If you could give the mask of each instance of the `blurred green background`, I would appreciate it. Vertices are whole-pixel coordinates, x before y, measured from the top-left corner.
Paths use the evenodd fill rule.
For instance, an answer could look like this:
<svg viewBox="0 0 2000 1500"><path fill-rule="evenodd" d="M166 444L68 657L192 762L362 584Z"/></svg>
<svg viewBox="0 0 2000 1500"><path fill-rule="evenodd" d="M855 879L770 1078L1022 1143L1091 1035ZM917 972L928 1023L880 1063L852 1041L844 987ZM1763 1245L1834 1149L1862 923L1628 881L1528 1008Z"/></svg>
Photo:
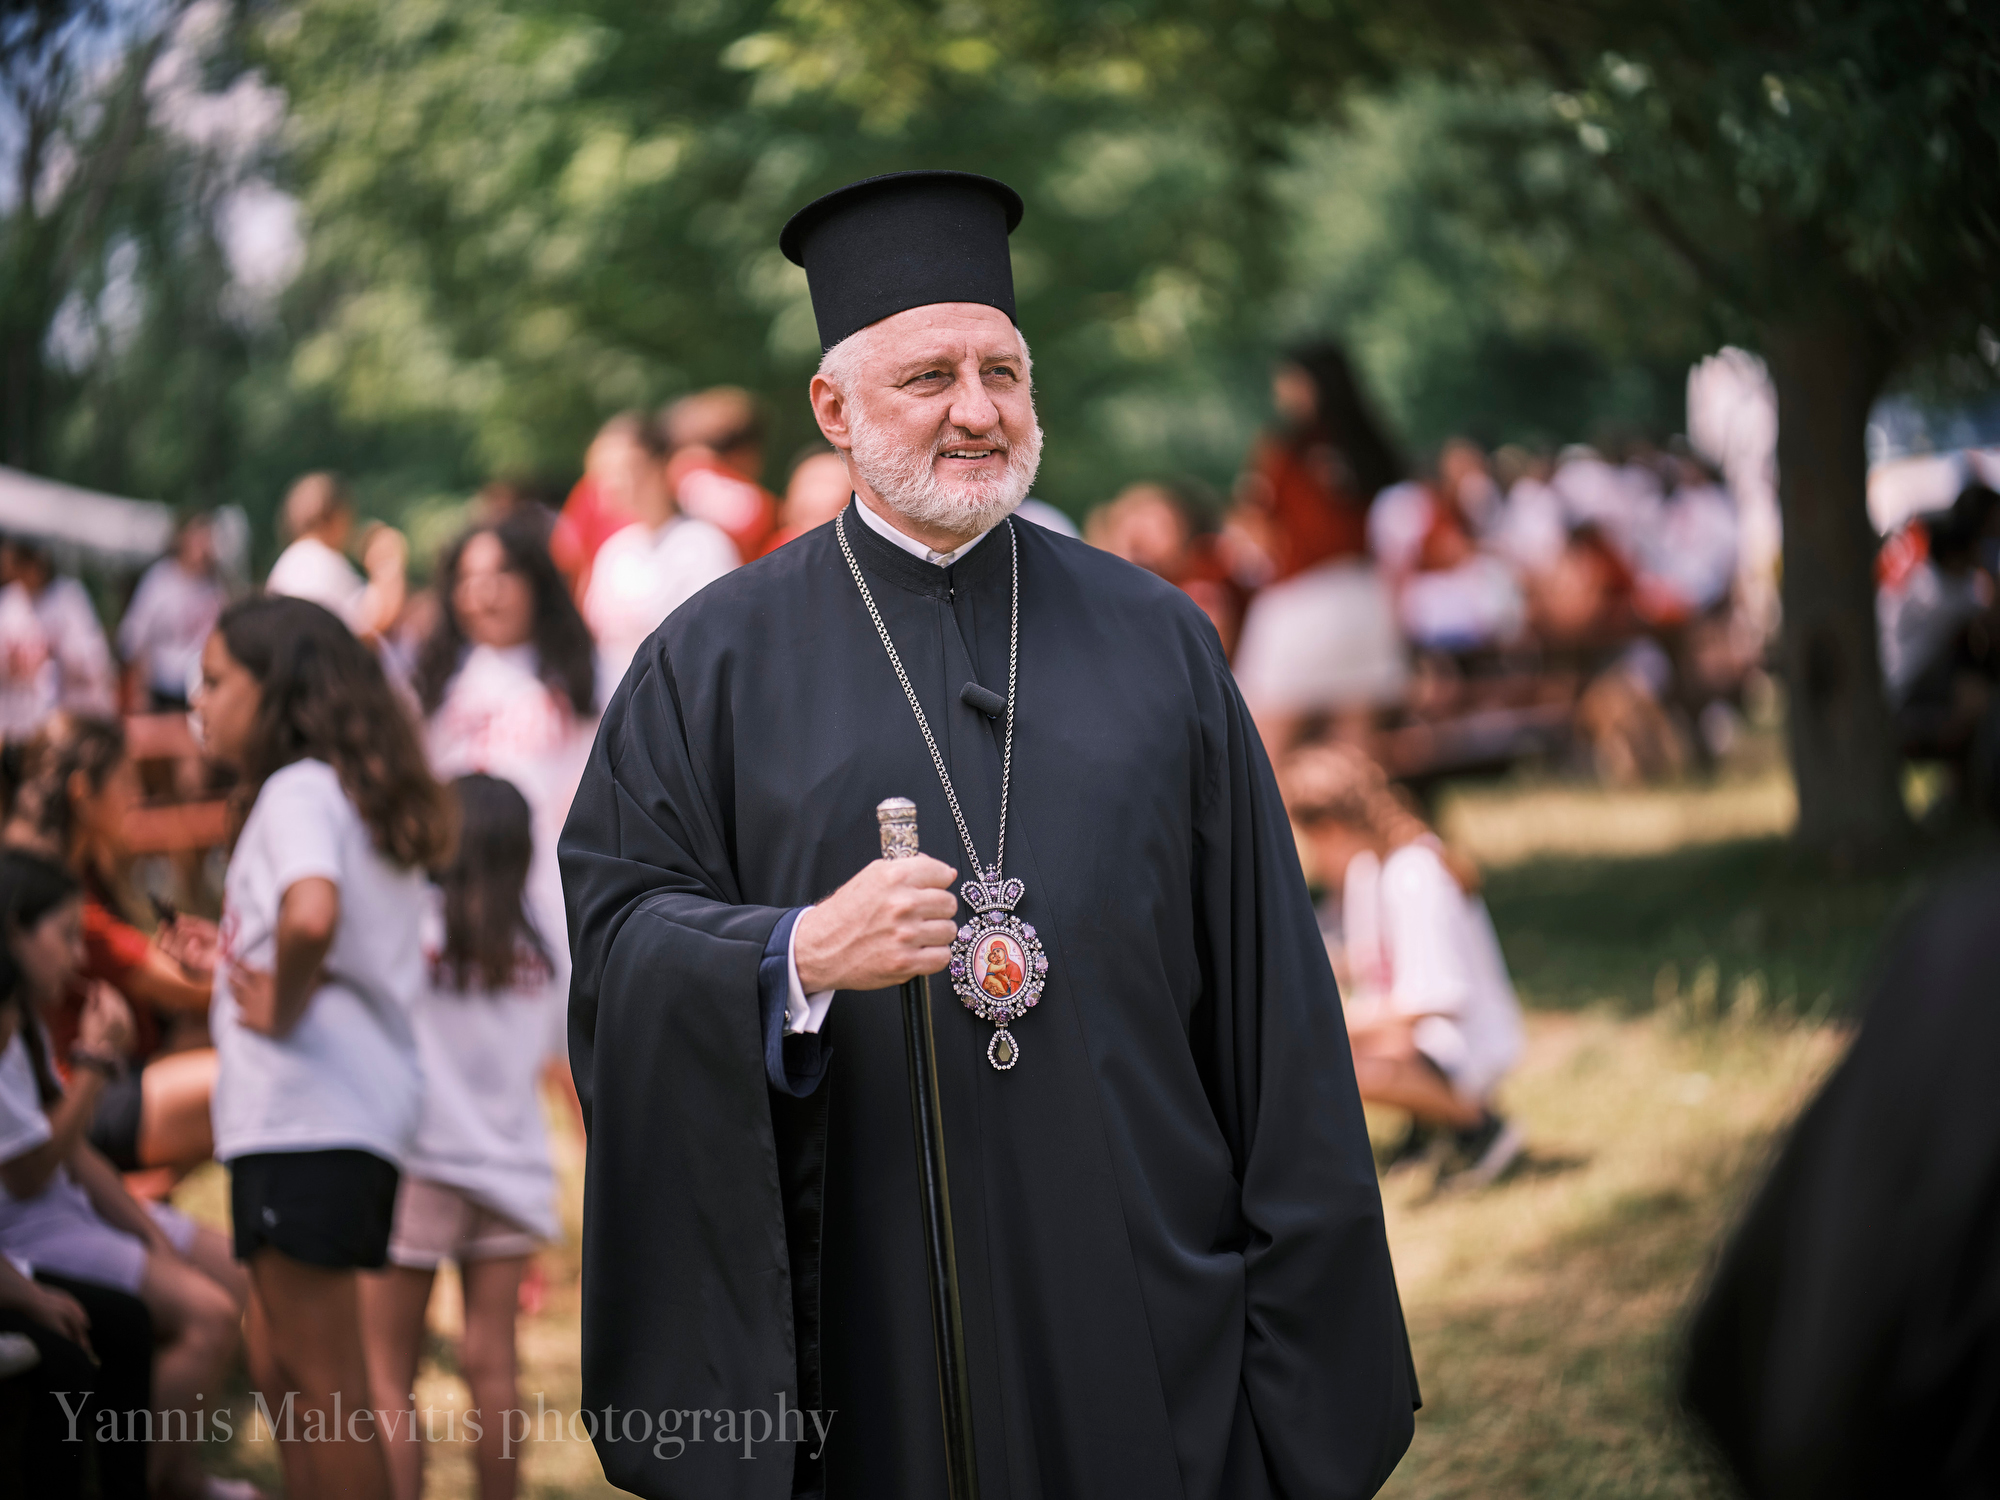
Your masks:
<svg viewBox="0 0 2000 1500"><path fill-rule="evenodd" d="M772 407L771 478L813 433L802 391L818 352L804 276L776 251L778 226L810 198L869 173L946 164L1002 177L1030 204L1013 255L1048 440L1037 492L1076 517L1134 479L1194 476L1225 492L1267 407L1266 371L1288 341L1329 334L1349 346L1372 398L1417 464L1451 434L1536 447L1665 439L1682 427L1688 364L1729 341L1765 356L1778 406L1785 630L1772 664L1794 693L1801 843L1835 851L1892 846L1906 834L1866 618L1875 539L1865 522L1865 432L1885 393L1945 411L2000 384L2000 8L1939 0L823 0L0 0L0 464L181 506L241 505L268 562L275 500L301 471L343 471L366 512L410 527L420 574L471 491L497 477L559 501L603 419L723 381L757 390Z"/></svg>
<svg viewBox="0 0 2000 1500"><path fill-rule="evenodd" d="M547 5L496 0L316 0L279 4L7 5L5 73L15 113L1 221L5 462L111 491L190 505L240 504L261 527L290 477L322 465L349 473L367 510L391 518L453 500L494 475L565 485L603 417L717 381L744 383L772 400L778 462L811 434L802 390L817 353L804 280L774 249L782 219L814 194L871 172L943 163L1002 176L1031 206L1015 244L1023 326L1036 348L1048 455L1040 492L1076 514L1138 475L1193 472L1225 488L1265 407L1264 368L1287 339L1328 330L1348 340L1383 411L1415 453L1453 433L1542 444L1679 428L1687 364L1731 334L1731 323L1605 173L1576 99L1517 65L1476 25L1457 49L1426 40L1421 15L1383 34L1380 6L1326 15L1303 52L1288 39L1319 7L1078 6L1062 28L1035 5L830 5L742 0Z"/></svg>

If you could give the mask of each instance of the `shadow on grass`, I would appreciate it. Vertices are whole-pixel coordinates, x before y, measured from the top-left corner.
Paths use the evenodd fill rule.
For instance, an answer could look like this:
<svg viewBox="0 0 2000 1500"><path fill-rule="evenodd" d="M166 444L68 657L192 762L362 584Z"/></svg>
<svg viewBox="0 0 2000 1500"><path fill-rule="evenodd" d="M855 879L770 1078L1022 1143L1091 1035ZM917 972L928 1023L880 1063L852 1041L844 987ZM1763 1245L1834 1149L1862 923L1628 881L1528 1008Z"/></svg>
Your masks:
<svg viewBox="0 0 2000 1500"><path fill-rule="evenodd" d="M1588 1168L1593 1158L1588 1154L1562 1153L1529 1148L1501 1179L1502 1184L1558 1177Z"/></svg>
<svg viewBox="0 0 2000 1500"><path fill-rule="evenodd" d="M1529 1147L1495 1182L1480 1186L1468 1186L1449 1175L1436 1175L1431 1178L1429 1187L1410 1199L1410 1207L1420 1209L1429 1205L1484 1193L1503 1191L1512 1185L1557 1178L1588 1169L1594 1158L1588 1153L1564 1153Z"/></svg>
<svg viewBox="0 0 2000 1500"><path fill-rule="evenodd" d="M1742 840L1632 858L1546 858L1489 873L1484 892L1523 1003L1538 1009L1572 1009L1607 1002L1632 1015L1695 993L1694 1005L1727 1008L1746 982L1756 987L1759 1008L1823 1017L1847 1011L1865 986L1873 955L1886 927L1941 875L2000 845L1969 835L1925 843L1893 866L1840 873L1801 855L1784 838Z"/></svg>
<svg viewBox="0 0 2000 1500"><path fill-rule="evenodd" d="M1633 1500L1724 1500L1732 1493L1708 1448L1679 1413L1674 1387L1689 1300L1741 1193L1755 1177L1765 1143L1734 1142L1686 1163L1680 1179L1617 1195L1591 1216L1508 1263L1497 1286L1409 1310L1425 1399L1417 1443L1385 1493L1388 1500L1575 1500L1599 1496ZM1552 1158L1556 1171L1575 1164Z"/></svg>

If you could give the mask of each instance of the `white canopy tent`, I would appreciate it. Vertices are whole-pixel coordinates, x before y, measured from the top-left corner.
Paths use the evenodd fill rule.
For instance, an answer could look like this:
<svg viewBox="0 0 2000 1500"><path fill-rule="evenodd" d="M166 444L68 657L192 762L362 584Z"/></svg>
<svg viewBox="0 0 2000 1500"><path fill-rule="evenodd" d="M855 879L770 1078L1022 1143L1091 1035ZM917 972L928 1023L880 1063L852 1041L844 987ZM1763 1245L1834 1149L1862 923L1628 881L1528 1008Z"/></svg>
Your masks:
<svg viewBox="0 0 2000 1500"><path fill-rule="evenodd" d="M112 566L137 567L166 552L176 523L171 508L162 503L124 499L79 488L0 466L0 533L34 537L58 551L72 552Z"/></svg>
<svg viewBox="0 0 2000 1500"><path fill-rule="evenodd" d="M1977 481L1990 487L2000 486L2000 448L1970 448L1935 454L1911 455L1880 461L1870 468L1868 480L1868 511L1878 533L1886 535L1914 515L1948 509L1966 485Z"/></svg>

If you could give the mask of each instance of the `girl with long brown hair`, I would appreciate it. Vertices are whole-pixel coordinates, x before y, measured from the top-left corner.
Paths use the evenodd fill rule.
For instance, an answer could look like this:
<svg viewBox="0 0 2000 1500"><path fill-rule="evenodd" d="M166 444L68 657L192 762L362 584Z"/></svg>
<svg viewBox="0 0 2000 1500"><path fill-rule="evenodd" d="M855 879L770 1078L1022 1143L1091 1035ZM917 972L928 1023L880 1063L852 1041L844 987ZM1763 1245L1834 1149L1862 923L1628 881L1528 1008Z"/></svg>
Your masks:
<svg viewBox="0 0 2000 1500"><path fill-rule="evenodd" d="M414 1013L426 1089L421 1121L398 1194L387 1270L363 1279L362 1306L373 1385L386 1437L397 1500L416 1500L422 1489L422 1436L400 1419L416 1377L430 1298L441 1262L456 1261L463 1293L464 1331L457 1361L484 1426L476 1460L481 1500L512 1500L520 1463L510 1454L504 1414L518 1408L515 1332L522 1278L538 1245L557 1237L555 1182L537 1083L549 1059L566 1053L567 963L546 938L530 908L528 884L535 851L529 802L510 782L476 773L453 781L463 820L458 856L437 875L425 945L430 974Z"/></svg>
<svg viewBox="0 0 2000 1500"><path fill-rule="evenodd" d="M1397 1154L1398 1162L1426 1153L1440 1130L1452 1135L1447 1171L1468 1187L1493 1181L1513 1164L1524 1148L1520 1131L1492 1108L1494 1090L1520 1051L1519 1007L1471 864L1447 848L1376 763L1353 746L1334 744L1303 749L1286 760L1282 782L1288 809L1304 836L1320 883L1337 896L1345 965L1343 1003L1361 1098L1409 1112L1413 1128Z"/></svg>
<svg viewBox="0 0 2000 1500"><path fill-rule="evenodd" d="M372 656L329 611L298 599L263 597L231 606L204 647L198 712L209 754L240 772L211 1025L221 1059L214 1111L217 1156L230 1165L236 1257L248 1265L253 1288L249 1324L252 1376L276 1405L293 1391L306 1412L365 1409L371 1404L359 1323L359 1272L384 1265L400 1166L415 1134L423 1091L410 1013L426 977L420 938L427 869L448 860L454 837L450 801L425 764L416 729ZM385 1500L390 1488L382 1445L336 1422L330 1441L299 1442L279 1433L288 1493L306 1500Z"/></svg>

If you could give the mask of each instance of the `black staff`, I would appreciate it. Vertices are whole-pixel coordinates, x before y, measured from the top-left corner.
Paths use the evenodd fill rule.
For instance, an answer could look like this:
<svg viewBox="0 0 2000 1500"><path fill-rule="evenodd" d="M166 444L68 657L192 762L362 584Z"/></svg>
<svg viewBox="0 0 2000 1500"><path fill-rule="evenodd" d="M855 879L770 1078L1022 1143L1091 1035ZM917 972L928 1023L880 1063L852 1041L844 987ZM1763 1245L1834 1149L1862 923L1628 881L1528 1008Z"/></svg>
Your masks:
<svg viewBox="0 0 2000 1500"><path fill-rule="evenodd" d="M917 976L901 985L907 1061L944 1435L949 1500L976 1500L979 1492L973 1438L973 1415L966 1361L927 977ZM909 858L919 853L915 803L905 798L888 798L877 805L883 859Z"/></svg>

